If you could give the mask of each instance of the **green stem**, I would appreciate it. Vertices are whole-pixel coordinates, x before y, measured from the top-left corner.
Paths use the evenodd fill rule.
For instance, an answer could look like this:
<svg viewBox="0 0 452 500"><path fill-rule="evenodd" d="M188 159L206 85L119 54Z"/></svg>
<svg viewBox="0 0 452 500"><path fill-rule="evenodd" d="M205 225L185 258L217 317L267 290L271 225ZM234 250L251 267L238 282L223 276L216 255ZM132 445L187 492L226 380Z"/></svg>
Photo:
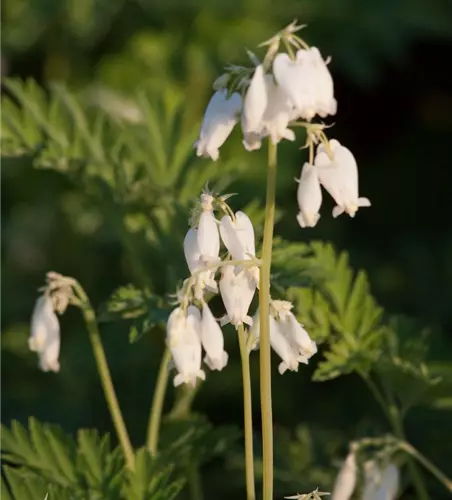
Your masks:
<svg viewBox="0 0 452 500"><path fill-rule="evenodd" d="M166 347L162 358L158 374L155 388L153 396L148 428L146 446L152 455L157 455L160 426L169 373L168 372L168 364L171 358L171 354L169 349Z"/></svg>
<svg viewBox="0 0 452 500"><path fill-rule="evenodd" d="M187 466L188 478L188 482L190 498L192 500L203 500L204 495L203 494L203 490L200 476L198 468L198 464L196 462L192 462Z"/></svg>
<svg viewBox="0 0 452 500"><path fill-rule="evenodd" d="M247 500L255 500L254 466L253 449L253 436L252 413L252 403L251 388L250 369L249 354L247 346L245 331L243 325L240 325L238 329L238 335L241 358L242 370L243 395L244 415L245 456L245 463Z"/></svg>
<svg viewBox="0 0 452 500"><path fill-rule="evenodd" d="M400 416L400 412L394 402L390 402L386 401L383 395L375 382L368 376L361 374L377 401L380 405L391 426L395 436L400 440L406 442L405 434L402 421ZM420 472L411 458L408 461L408 465L413 483L417 493L418 499L423 500L429 500L429 496Z"/></svg>
<svg viewBox="0 0 452 500"><path fill-rule="evenodd" d="M119 441L123 450L127 466L132 470L134 467L134 453L118 402L101 339L96 319L95 313L85 292L79 283L75 283L74 288L81 301L81 309L88 331L101 383L109 410L114 424Z"/></svg>
<svg viewBox="0 0 452 500"><path fill-rule="evenodd" d="M431 474L435 476L438 481L442 483L448 491L452 493L452 480L450 479L439 469L429 460L410 444L406 442L400 444L400 448L404 450L421 463Z"/></svg>
<svg viewBox="0 0 452 500"><path fill-rule="evenodd" d="M271 379L271 362L269 320L270 286L270 276L275 205L275 196L277 153L277 147L269 140L268 148L267 190L266 195L265 220L260 272L259 302L260 328L260 385L263 455L263 500L272 500L273 496L273 433L272 410Z"/></svg>

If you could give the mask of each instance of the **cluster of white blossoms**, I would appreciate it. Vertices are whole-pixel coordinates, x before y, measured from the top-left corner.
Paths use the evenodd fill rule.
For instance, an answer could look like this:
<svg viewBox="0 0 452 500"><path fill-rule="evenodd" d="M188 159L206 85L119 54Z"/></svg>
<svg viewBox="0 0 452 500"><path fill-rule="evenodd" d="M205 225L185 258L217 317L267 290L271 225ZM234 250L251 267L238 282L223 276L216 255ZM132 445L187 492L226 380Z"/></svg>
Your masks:
<svg viewBox="0 0 452 500"><path fill-rule="evenodd" d="M297 219L301 227L314 227L319 219L322 196L321 185L332 196L336 204L333 213L334 218L345 212L353 218L359 207L369 207L371 202L366 198L360 198L358 192L358 168L353 154L336 140L328 140L323 130L325 125L309 123L316 115L322 118L336 114L337 108L332 77L325 61L316 47L310 47L294 33L301 28L293 23L263 45L270 46L262 63L254 54L248 52L254 65L250 68L232 65L228 66L225 73L214 82L215 92L208 103L203 120L199 138L195 144L197 155L217 160L219 156L219 149L224 143L237 123L241 121L244 147L249 151L260 149L263 138L268 137L275 145L283 139L295 141L295 134L290 127L303 126L307 135L306 146L310 148L310 161L304 164L299 181L298 196L299 212ZM282 41L288 52L278 52ZM317 149L314 159L314 149L317 144Z"/></svg>
<svg viewBox="0 0 452 500"><path fill-rule="evenodd" d="M37 300L32 314L30 336L28 342L30 351L38 352L39 360L39 366L41 370L59 372L60 368L59 360L60 346L60 326L57 314L63 314L68 305L74 300L72 286L75 280L50 271L47 275L47 285L42 289L43 293Z"/></svg>
<svg viewBox="0 0 452 500"><path fill-rule="evenodd" d="M255 255L255 238L253 226L248 216L240 211L234 213L225 201L227 196L214 197L210 192L203 192L192 222L194 226L188 230L184 240L184 252L191 275L184 283L178 294L178 307L171 312L167 325L167 344L171 352L173 363L178 372L174 379L175 386L185 383L195 385L198 378L204 380L206 375L202 367L202 351L205 351L204 363L212 370L222 371L228 361L228 355L224 349L224 339L221 327L229 323L237 329L251 327L248 336L248 350L258 347L259 327L258 313L253 319L249 312L256 290L259 286L259 261ZM271 342L275 351L283 360L280 366L280 374L288 369L296 371L300 362L306 363L317 350L316 345L291 312L292 306L289 302L274 300L272 304L270 319L272 326L270 332ZM226 313L217 322L206 301L206 292L220 293ZM220 258L221 242L227 251L224 257ZM219 221L215 216L216 209L224 214Z"/></svg>
<svg viewBox="0 0 452 500"><path fill-rule="evenodd" d="M382 467L374 460L367 460L362 467L363 475L362 500L395 500L400 486L400 473L398 467L391 462L387 463ZM332 494L332 500L349 500L355 492L359 470L355 452L351 451L344 462L340 470L336 479Z"/></svg>

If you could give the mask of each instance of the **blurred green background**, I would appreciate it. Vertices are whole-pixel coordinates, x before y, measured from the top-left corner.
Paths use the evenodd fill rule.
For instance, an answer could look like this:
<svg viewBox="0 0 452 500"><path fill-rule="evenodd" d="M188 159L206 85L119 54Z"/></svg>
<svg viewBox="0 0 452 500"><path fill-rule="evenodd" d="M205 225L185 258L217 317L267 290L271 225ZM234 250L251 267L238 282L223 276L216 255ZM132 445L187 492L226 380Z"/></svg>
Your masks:
<svg viewBox="0 0 452 500"><path fill-rule="evenodd" d="M251 50L294 18L309 25L301 34L333 59L330 68L334 78L339 110L328 136L337 138L354 152L360 168L360 192L371 199L373 208L361 210L354 220L344 216L334 221L329 214L333 204L326 200L319 225L314 230L301 230L296 223L296 182L305 154L292 143L281 146L277 199L280 215L275 233L293 241L324 240L350 252L353 267L367 269L375 296L388 313L405 313L431 328L431 359L450 364L452 352L452 213L450 205L451 170L449 145L452 128L452 82L449 69L452 46L452 3L445 0L284 0L276 3L265 0L133 0L4 0L2 7L2 76L33 77L42 85L61 80L88 100L127 114L126 119L133 122L141 110L132 100L137 87L145 86L156 96L169 94L183 102L183 131L198 128L215 79L226 62L246 62L245 46ZM62 319L61 374L39 373L35 356L27 350L28 323L37 292L48 269L78 278L97 307L116 287L132 282L138 284L147 268L159 293L172 293L165 276L183 277L187 273L181 247L186 228L185 215L171 230L172 247L160 242L160 254L144 248L151 243L140 240L142 260L139 268L124 240L128 227L118 230L96 198L56 171L33 169L31 159L2 159L2 420L6 423L14 418L25 421L29 415L62 425L70 433L83 426L112 431L86 334L77 311L69 310ZM292 455L279 457L282 472L277 477L279 494L292 492L297 480L308 488L329 489L336 470L334 461L345 454L347 442L367 432L388 429L379 409L358 378L350 376L326 383L311 383L312 365L296 374L274 377L274 413L276 434L287 449L297 440L303 444ZM135 445L143 442L153 387L163 347L163 333L158 330L129 345L127 324L110 322L101 328L119 397ZM242 414L238 349L231 329L227 342L231 362L221 374L211 374L195 399L194 410L207 414L212 423L241 426ZM406 423L410 439L452 476L450 409L416 408ZM262 204L265 179L265 152L244 154L237 131L223 150L216 168L221 171L223 162L236 158L241 171L228 190L240 193L230 201L235 210L251 202ZM219 476L229 475L223 498L242 489L242 474L231 461L207 464L201 475L207 492L213 492ZM253 361L256 433L259 431L257 356ZM447 498L442 489L432 485L436 498ZM287 473L283 462L289 458L295 467ZM203 160L194 160L192 168L203 169Z"/></svg>

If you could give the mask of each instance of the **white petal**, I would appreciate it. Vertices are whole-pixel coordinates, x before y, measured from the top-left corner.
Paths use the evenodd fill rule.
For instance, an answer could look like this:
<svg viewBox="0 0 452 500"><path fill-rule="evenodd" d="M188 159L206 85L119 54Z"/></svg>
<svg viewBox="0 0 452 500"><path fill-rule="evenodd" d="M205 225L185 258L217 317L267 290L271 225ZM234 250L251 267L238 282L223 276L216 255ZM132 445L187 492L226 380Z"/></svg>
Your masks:
<svg viewBox="0 0 452 500"><path fill-rule="evenodd" d="M315 72L316 88L316 110L318 115L322 117L336 114L337 108L337 102L334 96L334 86L332 77L319 51L316 47L311 47L310 51Z"/></svg>
<svg viewBox="0 0 452 500"><path fill-rule="evenodd" d="M43 294L36 302L31 321L31 334L29 340L29 347L32 351L36 351L39 356L39 362L40 368L44 371L53 371L58 372L60 368L58 359L60 350L60 327L58 318L54 311L51 297Z"/></svg>
<svg viewBox="0 0 452 500"><path fill-rule="evenodd" d="M233 93L229 99L227 99L227 90L218 90L212 97L206 109L199 138L195 145L197 148L197 155L210 157L215 161L219 156L219 149L227 139L238 120L238 116L242 106L242 101L241 96L237 93Z"/></svg>
<svg viewBox="0 0 452 500"><path fill-rule="evenodd" d="M230 216L224 216L221 221L220 226L220 234L225 245L229 252L235 260L240 260L251 259L250 255L255 256L255 244L254 229L250 219L245 213L238 211L235 215L236 220L233 222Z"/></svg>
<svg viewBox="0 0 452 500"><path fill-rule="evenodd" d="M353 493L356 485L357 471L356 457L354 453L350 453L344 462L339 472L334 485L332 496L332 500L349 500Z"/></svg>
<svg viewBox="0 0 452 500"><path fill-rule="evenodd" d="M202 265L201 258L201 254L198 243L198 233L197 229L191 228L187 233L184 240L184 252L188 267L191 273L193 273L199 269Z"/></svg>
<svg viewBox="0 0 452 500"><path fill-rule="evenodd" d="M279 86L275 85L274 81L271 75L266 75L265 80L268 98L268 103L263 118L263 136L269 135L274 144L278 143L281 139L285 138L289 140L294 140L295 136L293 132L287 128L291 117L293 106L283 89Z"/></svg>
<svg viewBox="0 0 452 500"><path fill-rule="evenodd" d="M400 475L399 470L394 464L390 463L385 468L382 472L381 484L379 490L380 495L378 496L378 500L393 500L397 497L397 493L399 489L400 485Z"/></svg>
<svg viewBox="0 0 452 500"><path fill-rule="evenodd" d="M356 161L353 155L350 151L335 140L330 140L330 145L333 155L333 159L330 159L323 145L319 145L315 159L315 164L320 182L333 198L337 204L333 211L333 218L345 212L353 217L360 206L370 206L370 201L366 198L359 198L358 193L358 171Z"/></svg>
<svg viewBox="0 0 452 500"><path fill-rule="evenodd" d="M181 308L176 308L171 314L168 320L167 327L167 344L171 352L172 357L178 373L174 379L175 386L185 382L195 386L197 378L205 380L205 374L201 368L201 363L202 351L200 337L200 312L195 306L189 306L185 313Z"/></svg>
<svg viewBox="0 0 452 500"><path fill-rule="evenodd" d="M213 370L217 370L221 371L225 366L229 357L224 350L224 339L223 334L208 305L204 302L202 311L201 332L201 338L202 346L206 352L205 363Z"/></svg>
<svg viewBox="0 0 452 500"><path fill-rule="evenodd" d="M296 60L291 60L287 53L281 53L276 56L273 65L273 70L275 78L278 84L284 91L290 101L297 110L300 116L310 121L316 113L316 81L312 58L310 52L302 49L297 52Z"/></svg>
<svg viewBox="0 0 452 500"><path fill-rule="evenodd" d="M256 285L253 279L248 276L248 274L236 267L230 266L226 266L223 271L223 274L219 284L220 292L228 315L223 319L222 324L229 322L236 327L242 323L251 324L252 320L248 315L248 311L250 306L256 289Z"/></svg>
<svg viewBox="0 0 452 500"><path fill-rule="evenodd" d="M256 66L256 68L245 96L243 107L242 122L242 128L245 135L252 133L259 134L262 128L262 120L267 104L267 93L264 75L264 71L262 65Z"/></svg>
<svg viewBox="0 0 452 500"><path fill-rule="evenodd" d="M274 350L282 360L282 362L279 366L279 372L282 374L288 369L292 371L298 371L298 358L299 356L297 351L291 344L287 338L280 329L277 321L270 315L269 319L270 325L270 341L271 345Z"/></svg>
<svg viewBox="0 0 452 500"><path fill-rule="evenodd" d="M288 312L278 321L279 327L282 333L285 334L291 344L296 347L300 355L306 358L306 362L313 355L317 352L317 347L315 342L310 337L308 333L297 320L292 312Z"/></svg>
<svg viewBox="0 0 452 500"><path fill-rule="evenodd" d="M198 229L198 244L202 259L206 264L212 262L218 261L218 259L220 248L220 238L217 223L213 213L213 211L203 211L200 217Z"/></svg>
<svg viewBox="0 0 452 500"><path fill-rule="evenodd" d="M297 194L300 213L297 218L301 227L314 227L320 217L319 212L318 214L322 201L322 196L321 189L317 174L317 169L308 163L305 163L302 170Z"/></svg>

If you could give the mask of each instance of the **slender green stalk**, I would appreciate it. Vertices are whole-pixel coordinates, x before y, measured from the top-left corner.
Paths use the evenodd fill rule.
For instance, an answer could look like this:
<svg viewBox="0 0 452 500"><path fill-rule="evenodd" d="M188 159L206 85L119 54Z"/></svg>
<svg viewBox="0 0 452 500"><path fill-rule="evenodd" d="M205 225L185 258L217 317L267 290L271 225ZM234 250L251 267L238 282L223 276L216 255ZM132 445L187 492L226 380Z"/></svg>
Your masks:
<svg viewBox="0 0 452 500"><path fill-rule="evenodd" d="M153 395L152 403L148 427L146 446L152 455L157 455L160 426L165 396L168 380L168 366L171 356L170 350L166 347L162 357L162 358Z"/></svg>
<svg viewBox="0 0 452 500"><path fill-rule="evenodd" d="M375 398L380 405L391 426L395 436L400 440L406 442L406 438L400 413L396 405L385 400L385 398L376 384L370 377L362 375ZM408 462L408 466L412 480L418 496L418 499L423 500L429 500L429 495L426 488L421 474L413 460L409 458Z"/></svg>
<svg viewBox="0 0 452 500"><path fill-rule="evenodd" d="M247 500L255 500L254 466L253 447L252 403L249 354L247 346L245 331L243 325L240 325L238 329L238 335L241 358L242 370L243 395L244 415L245 456L245 463Z"/></svg>
<svg viewBox="0 0 452 500"><path fill-rule="evenodd" d="M193 462L188 464L187 468L188 478L189 495L191 500L203 500L204 497L202 484L199 472L198 465L196 462Z"/></svg>
<svg viewBox="0 0 452 500"><path fill-rule="evenodd" d="M106 400L116 431L119 441L123 450L127 466L132 470L134 467L134 453L120 408L113 384L105 353L101 340L95 314L88 297L79 283L75 283L74 288L81 302L81 309L89 334L89 336L97 366L100 379Z"/></svg>
<svg viewBox="0 0 452 500"><path fill-rule="evenodd" d="M272 500L273 496L273 433L272 410L271 379L271 362L269 320L270 288L270 276L275 205L275 187L276 181L277 147L269 140L268 145L268 158L267 181L264 233L261 259L259 296L260 326L260 386L263 453L263 500Z"/></svg>
<svg viewBox="0 0 452 500"><path fill-rule="evenodd" d="M452 480L450 479L428 459L410 444L406 442L400 443L400 447L421 463L431 474L435 476L438 481L442 483L448 491L452 493Z"/></svg>

